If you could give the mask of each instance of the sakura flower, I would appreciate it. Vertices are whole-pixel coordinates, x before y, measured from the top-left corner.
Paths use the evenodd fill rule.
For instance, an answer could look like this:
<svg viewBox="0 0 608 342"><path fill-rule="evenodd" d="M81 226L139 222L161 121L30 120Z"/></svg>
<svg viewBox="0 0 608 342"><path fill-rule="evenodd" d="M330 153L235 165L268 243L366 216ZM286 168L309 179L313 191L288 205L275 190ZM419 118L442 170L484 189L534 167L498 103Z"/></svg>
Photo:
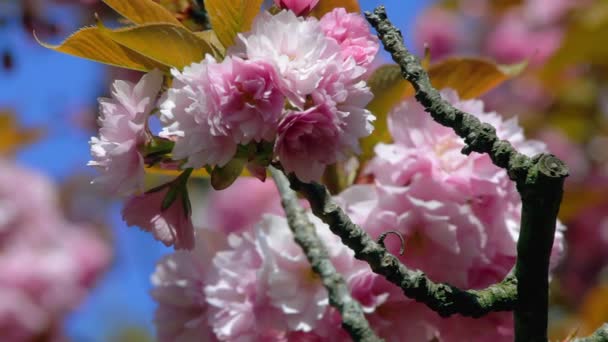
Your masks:
<svg viewBox="0 0 608 342"><path fill-rule="evenodd" d="M192 251L178 251L162 258L157 264L155 272L150 278L153 286L152 295L159 305L155 314L155 324L159 341L216 341L215 335L208 323L207 315L208 309L204 292L204 288L212 271L211 261L215 253L226 246L225 236L208 230L198 229L196 235L196 248Z"/></svg>
<svg viewBox="0 0 608 342"><path fill-rule="evenodd" d="M293 11L296 15L300 16L308 14L316 5L320 0L274 0L275 5L283 9L287 9Z"/></svg>
<svg viewBox="0 0 608 342"><path fill-rule="evenodd" d="M170 190L172 186L166 186L159 190L153 190L139 196L132 197L126 202L122 212L123 218L128 226L138 226L143 230L152 233L157 240L162 242L165 246L169 246L173 245L176 249L192 249L194 246L194 228L190 217L189 206L186 199L180 191L172 204L166 209L162 208L163 202L167 194Z"/></svg>
<svg viewBox="0 0 608 342"><path fill-rule="evenodd" d="M341 129L340 124L333 109L326 105L319 105L302 112L289 112L279 126L278 137L275 148L275 152L279 157L286 171L295 173L300 180L307 182L320 179L327 165L346 159L347 155L342 151L344 147L341 138Z"/></svg>
<svg viewBox="0 0 608 342"><path fill-rule="evenodd" d="M222 340L233 340L246 337L253 339L269 335L293 338L306 336L312 338L313 331L317 338L341 337L339 323L333 310L329 308L327 293L320 280L312 271L309 264L300 247L296 245L288 228L286 219L267 214L257 226L255 236L249 232L238 235L230 235L229 239L230 249L216 254L214 261L217 271L217 280L206 287L207 300L211 306L210 320L218 337ZM352 254L327 227L311 214L311 219L321 237L326 243L330 257L338 271L343 274L347 282L364 304L366 310L372 311L387 297L381 293L372 295L366 292L375 277L367 265L354 259Z"/></svg>
<svg viewBox="0 0 608 342"><path fill-rule="evenodd" d="M280 215L284 213L276 186L272 181L261 182L260 180L250 177L243 177L236 180L232 186L222 191L216 191L210 190L205 213L200 220L205 220L205 224L212 229L220 231L226 234L237 233L253 229L265 213Z"/></svg>
<svg viewBox="0 0 608 342"><path fill-rule="evenodd" d="M276 132L276 127L284 105L284 97L278 88L278 76L273 66L264 61L259 60L253 61L229 56L220 63L210 63L207 68L208 80L213 83L209 85L208 120L212 135L224 135L232 137L235 143L246 144L252 141L259 142L263 140L272 141Z"/></svg>
<svg viewBox="0 0 608 342"><path fill-rule="evenodd" d="M143 158L139 150L147 140L146 131L146 125L148 116L154 107L163 79L162 72L155 70L141 77L137 84L125 81L115 80L112 89L112 98L99 98L100 117L99 121L100 127L99 137L92 137L90 141L93 160L87 164L95 167L103 173L97 178L92 182L102 186L110 192L125 196L141 192L143 188L143 179L144 173Z"/></svg>
<svg viewBox="0 0 608 342"><path fill-rule="evenodd" d="M4 270L0 275L0 328L3 338L12 341L29 341L44 337L51 340L59 339L59 326L63 318L79 304L100 275L106 268L110 260L110 251L105 242L91 232L91 228L83 224L76 225L67 221L59 208L58 191L49 180L41 175L0 159L0 266Z"/></svg>
<svg viewBox="0 0 608 342"><path fill-rule="evenodd" d="M230 340L247 339L254 340L270 331L276 332L282 328L280 312L271 306L265 294L263 287L257 284L257 274L263 263L263 259L258 251L255 239L250 233L246 232L241 236L231 234L228 238L229 249L217 253L213 259L216 275L205 288L205 293L209 307L208 321L219 340Z"/></svg>
<svg viewBox="0 0 608 342"><path fill-rule="evenodd" d="M452 130L435 123L419 104L406 102L389 114L389 127L394 143L376 145L376 156L365 170L376 179L374 184L362 185L346 192L340 199L346 210L374 237L391 229L402 234L406 241L405 255L399 257L404 264L423 271L433 280L450 283L463 288L483 288L504 278L515 263L521 204L515 186L509 179L505 171L493 165L488 155L473 153L467 156L460 152L465 143ZM407 324L431 327L428 331L442 341L472 340L473 336L505 341L512 338L510 316L497 314L482 318L472 336L458 327L467 319L453 318L437 321L429 320L423 315ZM444 90L441 94L445 100L461 110L472 114L496 127L498 136L509 141L519 150L529 155L544 151L543 143L526 140L515 119L504 120L496 113L484 111L483 102L476 100L461 101L452 90ZM563 226L558 223L552 258L552 268L563 252ZM379 313L393 304L396 299L390 295L378 309ZM392 251L399 251L398 239L386 241L387 248Z"/></svg>
<svg viewBox="0 0 608 342"><path fill-rule="evenodd" d="M526 17L534 23L542 25L548 25L553 24L561 20L566 13L571 9L584 6L589 4L588 0L575 1L571 0L526 0L523 4L523 11Z"/></svg>
<svg viewBox="0 0 608 342"><path fill-rule="evenodd" d="M496 254L515 256L515 244L520 213L520 200L514 185L503 170L494 166L488 156L475 153L465 157L460 151L464 143L452 130L435 123L420 105L407 103L396 109L389 117L389 128L396 144L381 144L376 147L377 158L371 163L369 169L383 187L390 186L400 187L403 195L423 202L436 201L442 207L451 203L459 207L458 211L467 210L464 216L474 218L487 228L479 231L488 237L487 246L477 245L485 250L480 256L485 255L491 260ZM458 108L477 116L481 120L489 123L496 127L498 136L509 141L524 154L532 155L544 151L544 143L524 140L523 132L514 118L504 121L495 113L484 113L482 102L474 100L460 101L454 91L443 91L441 95ZM393 194L393 189L389 188L386 193Z"/></svg>
<svg viewBox="0 0 608 342"><path fill-rule="evenodd" d="M217 63L209 54L201 63L194 63L180 71L172 68L172 73L174 77L172 88L167 91L160 105L161 121L164 126L161 136L175 140L175 145L172 151L173 159L177 160L188 159L183 168L193 167L197 168L207 165L217 165L222 166L229 162L236 152L237 145L232 138L226 135L213 135L209 115L213 105L209 90L211 83L208 77L208 65Z"/></svg>
<svg viewBox="0 0 608 342"><path fill-rule="evenodd" d="M414 34L414 39L420 52L424 50L425 44L430 50L432 59L439 59L456 51L464 42L466 34L461 26L461 19L453 13L439 7L434 7L422 13L417 19Z"/></svg>
<svg viewBox="0 0 608 342"><path fill-rule="evenodd" d="M485 47L488 53L502 63L516 63L525 60L530 60L532 64L537 65L541 64L549 58L560 46L562 39L563 33L560 28L550 26L546 27L536 27L534 23L528 20L522 20L517 12L515 11L504 16L494 29L487 37Z"/></svg>
<svg viewBox="0 0 608 342"><path fill-rule="evenodd" d="M340 46L343 58L346 59L352 57L358 65L366 67L373 61L379 49L379 45L377 37L372 34L366 21L359 13L347 13L344 8L335 8L334 10L324 15L320 20L320 25L325 35L335 40Z"/></svg>
<svg viewBox="0 0 608 342"><path fill-rule="evenodd" d="M297 17L292 11L282 11L275 15L265 12L257 17L250 32L240 35L236 46L232 48L231 52L251 59L267 61L275 66L281 78L281 88L293 105L303 108L307 96L315 90L321 81L328 65L342 62L341 51L336 41L325 36L318 21L312 18Z"/></svg>

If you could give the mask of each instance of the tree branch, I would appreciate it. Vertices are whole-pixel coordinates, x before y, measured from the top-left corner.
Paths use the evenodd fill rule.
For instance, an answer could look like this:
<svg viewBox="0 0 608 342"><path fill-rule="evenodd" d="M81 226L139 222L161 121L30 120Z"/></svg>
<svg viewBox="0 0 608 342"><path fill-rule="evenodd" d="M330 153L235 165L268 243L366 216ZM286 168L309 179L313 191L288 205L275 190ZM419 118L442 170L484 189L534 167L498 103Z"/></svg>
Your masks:
<svg viewBox="0 0 608 342"><path fill-rule="evenodd" d="M323 221L328 224L333 233L339 236L344 244L353 250L356 258L367 262L374 272L383 276L392 283L400 287L406 296L423 303L443 317L447 317L456 314L472 317L479 317L494 311L510 311L514 309L517 293L515 279L511 274L501 282L482 290L470 290L466 291L447 284L435 283L426 277L423 272L410 270L371 237L360 227L352 222L349 218L335 202L325 187L316 183L303 183L294 176L290 175L290 181L293 189L302 193L310 202L313 213Z"/></svg>
<svg viewBox="0 0 608 342"><path fill-rule="evenodd" d="M270 167L270 171L280 193L283 207L296 242L303 250L314 271L321 279L328 292L330 304L340 311L344 328L355 341L375 342L383 340L376 336L365 317L362 309L359 303L351 297L349 290L343 278L336 270L331 261L325 246L316 233L314 225L309 220L299 203L296 194L290 187L289 181L280 170Z"/></svg>
<svg viewBox="0 0 608 342"><path fill-rule="evenodd" d="M591 335L587 337L574 339L572 342L608 342L608 323L605 323L599 328Z"/></svg>
<svg viewBox="0 0 608 342"><path fill-rule="evenodd" d="M386 49L400 67L402 76L411 83L416 92L415 97L438 123L453 128L456 133L465 140L466 145L462 152L467 155L472 152L487 153L495 165L507 170L508 175L516 184L522 199L522 213L520 235L517 246L518 254L516 270L518 300L515 310L515 341L547 341L548 299L548 279L549 259L554 238L557 216L563 193L563 182L568 173L567 166L553 155L544 154L530 158L516 151L508 141L501 140L497 137L495 128L471 115L455 108L442 98L439 92L432 86L429 76L420 63L419 59L405 48L401 32L390 23L383 6L378 6L373 13L366 12L367 19L376 30Z"/></svg>

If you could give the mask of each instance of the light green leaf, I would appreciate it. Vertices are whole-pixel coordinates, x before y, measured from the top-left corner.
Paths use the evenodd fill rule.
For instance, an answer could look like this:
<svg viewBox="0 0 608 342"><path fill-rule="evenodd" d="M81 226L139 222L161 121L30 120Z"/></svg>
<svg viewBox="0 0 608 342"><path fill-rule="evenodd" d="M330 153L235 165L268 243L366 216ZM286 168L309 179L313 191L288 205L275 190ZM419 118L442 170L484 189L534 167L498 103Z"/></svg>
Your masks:
<svg viewBox="0 0 608 342"><path fill-rule="evenodd" d="M212 27L223 46L227 48L233 45L238 33L243 32L247 32L250 28L254 19L260 11L263 0L205 0L204 2Z"/></svg>

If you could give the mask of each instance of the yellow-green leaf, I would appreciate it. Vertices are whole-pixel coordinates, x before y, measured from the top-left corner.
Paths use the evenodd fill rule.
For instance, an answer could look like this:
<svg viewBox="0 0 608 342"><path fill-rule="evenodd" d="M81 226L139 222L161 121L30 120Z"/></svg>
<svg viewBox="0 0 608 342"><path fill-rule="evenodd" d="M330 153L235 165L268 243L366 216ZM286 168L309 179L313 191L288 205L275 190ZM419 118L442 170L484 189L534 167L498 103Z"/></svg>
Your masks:
<svg viewBox="0 0 608 342"><path fill-rule="evenodd" d="M181 26L182 25L171 12L166 9L161 5L151 0L104 0L105 3L121 15L136 24L161 23L168 23Z"/></svg>
<svg viewBox="0 0 608 342"><path fill-rule="evenodd" d="M347 12L359 13L361 11L358 0L320 0L313 10L311 14L318 18L320 18L325 14L332 11L335 8L341 7L345 8Z"/></svg>
<svg viewBox="0 0 608 342"><path fill-rule="evenodd" d="M25 129L20 127L13 112L0 110L0 155L11 155L18 149L39 139L42 134L42 130L38 129Z"/></svg>
<svg viewBox="0 0 608 342"><path fill-rule="evenodd" d="M207 31L203 31L195 32L195 34L204 40L207 41L214 50L217 55L214 56L217 57L222 57L226 54L226 49L219 40L216 33L212 30L205 30Z"/></svg>
<svg viewBox="0 0 608 342"><path fill-rule="evenodd" d="M562 69L574 64L593 64L606 65L608 58L608 44L606 44L606 38L608 35L608 2L604 1L596 1L592 5L585 8L577 14L569 25L562 43L559 49L544 66L542 73L543 78L549 86L561 85L565 83L567 87L569 82L563 82L559 81Z"/></svg>
<svg viewBox="0 0 608 342"><path fill-rule="evenodd" d="M177 177L184 171L180 170L175 170L163 169L157 166L153 166L151 167L146 167L145 171L146 175L153 176L164 176ZM190 176L190 178L204 179L208 179L212 176L203 168L195 169ZM252 175L245 168L240 175L244 177L249 177Z"/></svg>
<svg viewBox="0 0 608 342"><path fill-rule="evenodd" d="M56 51L106 64L134 70L147 71L157 68L163 70L167 70L168 68L136 52L118 44L108 37L100 32L97 27L88 27L80 30L74 33L59 45L52 45L42 42L34 35L39 44L45 47Z"/></svg>
<svg viewBox="0 0 608 342"><path fill-rule="evenodd" d="M506 81L520 74L527 66L527 62L523 62L511 65L499 65L489 60L474 58L449 58L431 66L429 69L429 73L433 86L438 89L449 88L455 89L461 98L468 99L478 97Z"/></svg>
<svg viewBox="0 0 608 342"><path fill-rule="evenodd" d="M112 30L104 27L100 27L102 34L119 44L163 65L179 68L180 69L194 62L198 62L204 59L205 54L211 54L215 53L209 43L184 27L171 24L145 24L145 25L123 28Z"/></svg>
<svg viewBox="0 0 608 342"><path fill-rule="evenodd" d="M403 100L411 86L402 78L399 66L395 65L384 65L375 70L373 74L368 81L371 90L374 94L374 98L367 108L377 117L374 123L374 132L369 136L361 141L362 153L359 160L365 161L371 159L374 146L380 142L388 142L391 140L387 124L387 116L391 109L398 103Z"/></svg>
<svg viewBox="0 0 608 342"><path fill-rule="evenodd" d="M222 190L227 188L234 183L234 182L244 170L247 160L240 158L235 158L228 162L225 166L221 167L216 166L213 170L211 176L211 183L212 187L216 190Z"/></svg>
<svg viewBox="0 0 608 342"><path fill-rule="evenodd" d="M524 62L512 65L500 65L484 59L472 58L449 58L430 66L428 72L433 86L438 89L449 88L455 89L461 98L466 99L478 97L499 85L505 81L521 73L528 64ZM410 84L402 78L399 66L393 64L379 67L368 81L371 89L375 97L367 107L377 118L374 133L361 141L363 151L360 159L364 161L369 160L373 154L373 147L379 142L391 142L387 126L387 116L391 109L406 98L414 95L414 91Z"/></svg>
<svg viewBox="0 0 608 342"><path fill-rule="evenodd" d="M249 31L254 19L260 11L264 0L204 0L205 8L208 14L211 25L222 45L227 48L233 45L238 33Z"/></svg>

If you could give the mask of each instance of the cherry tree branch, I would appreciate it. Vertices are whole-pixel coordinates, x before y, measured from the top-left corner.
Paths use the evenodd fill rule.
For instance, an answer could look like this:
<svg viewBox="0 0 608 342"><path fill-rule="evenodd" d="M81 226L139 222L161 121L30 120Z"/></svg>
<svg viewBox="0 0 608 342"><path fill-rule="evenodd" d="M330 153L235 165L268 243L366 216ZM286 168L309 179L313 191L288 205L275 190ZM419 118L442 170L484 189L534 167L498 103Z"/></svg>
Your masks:
<svg viewBox="0 0 608 342"><path fill-rule="evenodd" d="M522 213L520 234L517 246L518 255L515 273L517 280L517 304L514 311L516 341L547 341L548 299L548 281L549 259L553 243L557 216L563 193L563 182L568 173L567 166L553 155L543 154L530 158L520 153L507 141L498 139L496 129L487 123L483 123L474 116L457 109L441 98L440 93L432 85L428 74L422 66L418 58L406 50L401 32L389 21L384 6L378 6L373 13L366 12L367 19L376 30L385 48L400 67L403 78L411 83L416 92L415 97L438 123L451 128L465 141L466 145L462 152L467 155L472 152L487 153L495 165L505 169L510 177L516 184L522 200Z"/></svg>
<svg viewBox="0 0 608 342"><path fill-rule="evenodd" d="M282 172L270 166L270 172L280 193L282 204L286 214L289 226L293 233L295 241L303 250L314 271L320 278L329 295L329 301L331 305L338 309L341 314L344 329L350 334L354 341L374 342L383 340L376 336L365 317L360 304L351 296L345 281L332 264L326 248L316 233L315 228L298 202L296 194L290 187L289 180Z"/></svg>
<svg viewBox="0 0 608 342"><path fill-rule="evenodd" d="M298 180L294 175L289 175L292 189L301 192L310 203L313 213L328 225L332 232L340 237L343 243L355 252L355 258L367 262L375 273L383 276L392 283L400 287L406 296L423 303L443 317L447 317L456 314L472 317L480 317L490 312L497 311L510 311L514 309L517 293L517 285L515 279L511 274L501 282L482 290L471 290L465 291L445 283L434 283L423 272L410 270L391 254L360 227L352 222L332 198L326 187L317 183L304 183Z"/></svg>
<svg viewBox="0 0 608 342"><path fill-rule="evenodd" d="M572 342L608 342L608 323L605 323L599 328L591 335L587 337L574 339Z"/></svg>

